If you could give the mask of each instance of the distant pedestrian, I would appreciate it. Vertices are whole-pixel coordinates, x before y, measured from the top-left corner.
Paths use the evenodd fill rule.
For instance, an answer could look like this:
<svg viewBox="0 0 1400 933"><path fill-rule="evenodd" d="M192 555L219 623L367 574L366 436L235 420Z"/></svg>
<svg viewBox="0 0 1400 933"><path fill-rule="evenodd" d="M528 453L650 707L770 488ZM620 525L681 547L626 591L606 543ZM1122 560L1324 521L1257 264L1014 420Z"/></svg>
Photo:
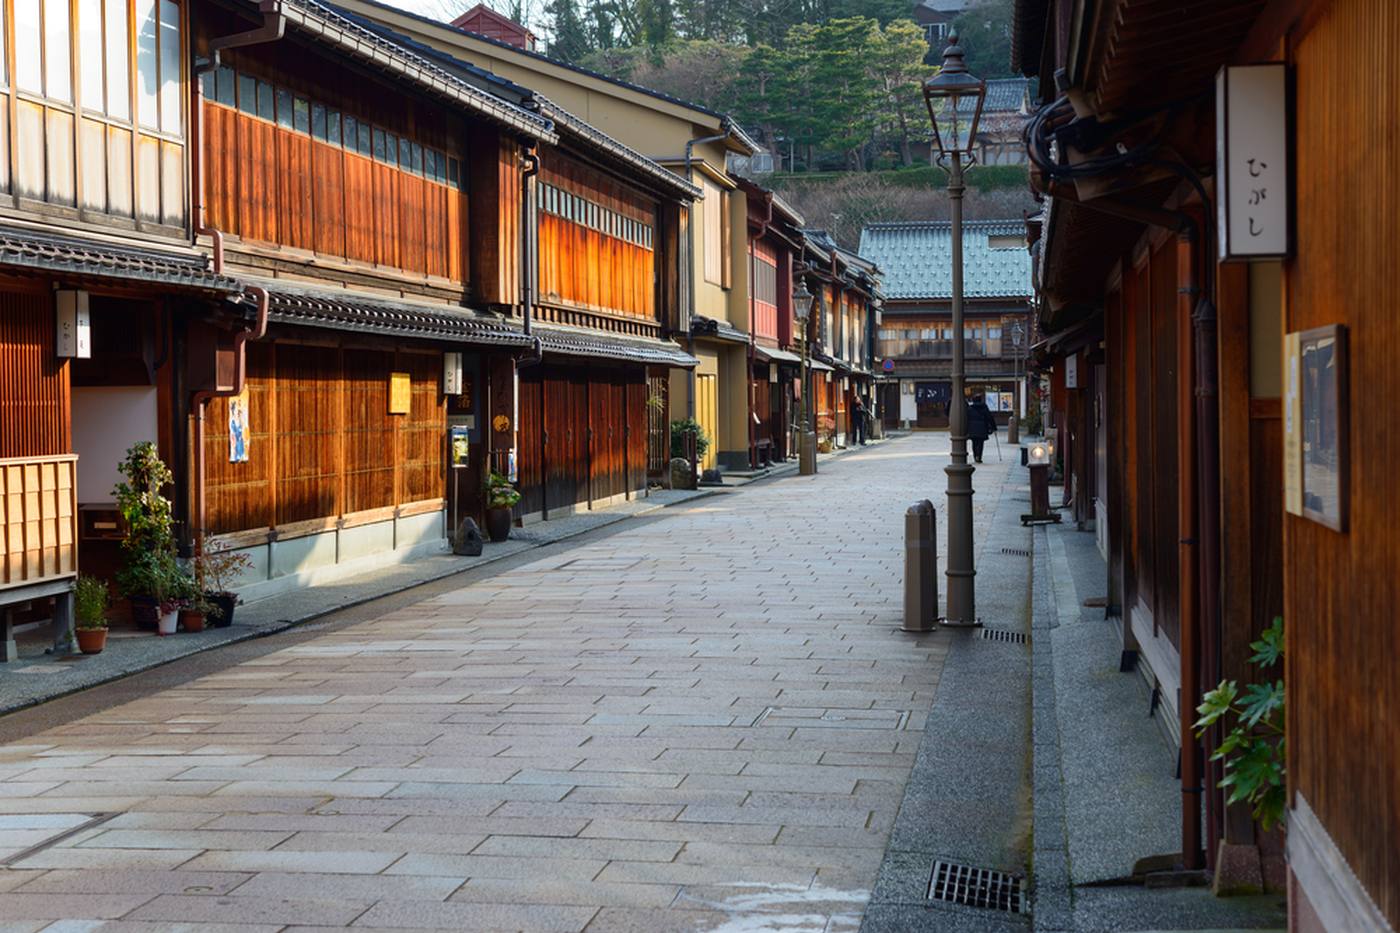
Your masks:
<svg viewBox="0 0 1400 933"><path fill-rule="evenodd" d="M974 397L966 412L966 431L972 445L975 462L982 463L985 441L997 431L997 424L983 397L979 395Z"/></svg>
<svg viewBox="0 0 1400 933"><path fill-rule="evenodd" d="M866 421L867 413L862 398L858 395L854 397L852 412L852 420L854 435L857 443L861 446L866 446Z"/></svg>

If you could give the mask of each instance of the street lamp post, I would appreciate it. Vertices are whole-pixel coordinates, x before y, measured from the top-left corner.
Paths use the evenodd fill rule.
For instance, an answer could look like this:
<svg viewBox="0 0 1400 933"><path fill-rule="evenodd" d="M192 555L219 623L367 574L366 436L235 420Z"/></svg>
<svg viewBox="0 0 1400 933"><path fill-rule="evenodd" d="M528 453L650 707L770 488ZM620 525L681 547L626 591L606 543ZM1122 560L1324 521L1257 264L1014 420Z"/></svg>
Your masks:
<svg viewBox="0 0 1400 933"><path fill-rule="evenodd" d="M980 625L976 614L972 500L974 467L968 463L964 349L962 215L964 157L972 161L978 123L986 93L985 82L971 75L966 68L963 51L954 32L950 34L940 70L923 84L923 92L933 129L933 143L941 161L947 160L949 175L947 188L951 206L953 364L950 413L951 461L946 469L948 538L947 569L947 601L944 625ZM972 113L965 140L960 136L960 122L967 111ZM940 128L940 116L951 116L951 127Z"/></svg>
<svg viewBox="0 0 1400 933"><path fill-rule="evenodd" d="M1022 389L1020 370L1021 360L1021 341L1023 332L1021 324L1017 321L1013 323L1010 330L1014 357L1013 366L1015 377L1013 396L1013 403L1008 425L1008 445L1019 445L1019 433L1022 415L1021 397Z"/></svg>
<svg viewBox="0 0 1400 933"><path fill-rule="evenodd" d="M816 454L816 439L810 423L808 349L807 325L814 296L806 287L805 276L800 275L792 296L793 314L801 336L802 355L801 359L799 409L799 475L810 475L817 473Z"/></svg>

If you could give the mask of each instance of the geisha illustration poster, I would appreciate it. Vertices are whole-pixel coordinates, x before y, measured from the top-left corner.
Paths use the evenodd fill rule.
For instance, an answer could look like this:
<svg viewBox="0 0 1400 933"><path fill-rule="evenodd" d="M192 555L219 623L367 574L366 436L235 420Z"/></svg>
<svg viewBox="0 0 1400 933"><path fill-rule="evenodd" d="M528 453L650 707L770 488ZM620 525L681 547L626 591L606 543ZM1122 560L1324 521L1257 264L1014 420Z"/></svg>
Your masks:
<svg viewBox="0 0 1400 933"><path fill-rule="evenodd" d="M229 462L246 462L248 458L249 435L248 396L248 389L246 385L241 393L229 398L228 407Z"/></svg>

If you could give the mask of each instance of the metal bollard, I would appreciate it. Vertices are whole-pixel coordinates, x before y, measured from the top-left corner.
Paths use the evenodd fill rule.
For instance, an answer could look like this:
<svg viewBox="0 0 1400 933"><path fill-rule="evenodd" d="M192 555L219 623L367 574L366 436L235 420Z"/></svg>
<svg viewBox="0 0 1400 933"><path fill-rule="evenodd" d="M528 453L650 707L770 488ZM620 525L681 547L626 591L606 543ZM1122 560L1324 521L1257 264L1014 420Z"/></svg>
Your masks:
<svg viewBox="0 0 1400 933"><path fill-rule="evenodd" d="M904 618L903 631L926 632L934 629L938 613L937 568L935 536L936 530L936 516L932 503L926 499L912 504L906 512L905 531Z"/></svg>

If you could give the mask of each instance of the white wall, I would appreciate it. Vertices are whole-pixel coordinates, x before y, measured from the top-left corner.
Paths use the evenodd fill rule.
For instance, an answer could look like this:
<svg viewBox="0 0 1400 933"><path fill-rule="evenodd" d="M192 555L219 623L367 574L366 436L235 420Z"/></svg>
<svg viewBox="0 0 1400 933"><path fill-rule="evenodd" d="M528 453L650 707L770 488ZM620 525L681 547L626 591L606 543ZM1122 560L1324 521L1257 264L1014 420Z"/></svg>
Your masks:
<svg viewBox="0 0 1400 933"><path fill-rule="evenodd" d="M77 494L79 503L109 503L113 501L112 489L122 478L116 467L129 447L141 441L157 441L157 390L153 387L73 387L72 392L72 415L73 449L79 456L77 471Z"/></svg>

